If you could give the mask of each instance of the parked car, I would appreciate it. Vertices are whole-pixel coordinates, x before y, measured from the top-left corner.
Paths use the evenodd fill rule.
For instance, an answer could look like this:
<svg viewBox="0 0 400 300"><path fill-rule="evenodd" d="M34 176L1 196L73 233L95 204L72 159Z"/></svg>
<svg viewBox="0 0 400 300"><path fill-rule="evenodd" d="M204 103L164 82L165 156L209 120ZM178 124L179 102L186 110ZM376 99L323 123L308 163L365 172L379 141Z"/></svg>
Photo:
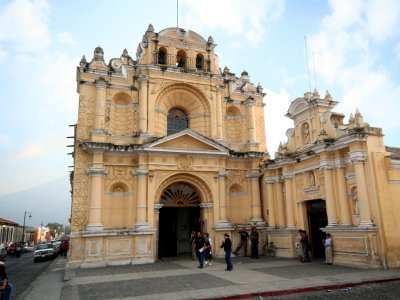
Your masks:
<svg viewBox="0 0 400 300"><path fill-rule="evenodd" d="M57 250L55 246L54 247L52 243L44 243L46 244L41 244L36 246L34 253L34 262L41 261L39 260L53 259L58 255Z"/></svg>
<svg viewBox="0 0 400 300"><path fill-rule="evenodd" d="M3 258L7 256L7 251L4 245L0 245L0 258Z"/></svg>
<svg viewBox="0 0 400 300"><path fill-rule="evenodd" d="M29 243L25 243L23 246L23 253L28 253L34 251L34 246L29 245Z"/></svg>
<svg viewBox="0 0 400 300"><path fill-rule="evenodd" d="M16 243L12 243L8 245L6 249L8 255L15 254L16 250Z"/></svg>

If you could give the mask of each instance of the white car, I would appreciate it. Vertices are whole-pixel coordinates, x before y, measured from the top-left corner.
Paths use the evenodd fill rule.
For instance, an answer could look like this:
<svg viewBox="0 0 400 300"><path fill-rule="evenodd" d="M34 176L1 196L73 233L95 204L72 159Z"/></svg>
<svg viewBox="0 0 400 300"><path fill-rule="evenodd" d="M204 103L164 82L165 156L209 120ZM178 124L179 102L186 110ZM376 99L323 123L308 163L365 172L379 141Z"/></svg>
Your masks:
<svg viewBox="0 0 400 300"><path fill-rule="evenodd" d="M57 255L57 250L55 246L54 247L52 243L47 243L43 244L40 244L36 246L34 253L34 262L41 261L39 260L54 259Z"/></svg>

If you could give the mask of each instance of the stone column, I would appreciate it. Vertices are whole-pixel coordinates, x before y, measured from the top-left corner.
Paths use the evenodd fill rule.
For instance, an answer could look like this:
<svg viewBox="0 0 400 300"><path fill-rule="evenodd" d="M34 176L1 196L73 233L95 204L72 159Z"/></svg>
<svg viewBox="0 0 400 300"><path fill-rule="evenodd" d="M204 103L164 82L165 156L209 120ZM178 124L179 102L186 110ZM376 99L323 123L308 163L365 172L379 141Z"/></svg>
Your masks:
<svg viewBox="0 0 400 300"><path fill-rule="evenodd" d="M138 184L137 199L137 203L136 222L135 225L136 229L145 229L149 227L147 215L147 178L149 171L146 169L140 169L132 171L133 175L137 175Z"/></svg>
<svg viewBox="0 0 400 300"><path fill-rule="evenodd" d="M286 222L283 195L283 188L282 179L280 178L279 177L275 184L276 205L277 209L277 223L278 227L283 228L287 227L286 226Z"/></svg>
<svg viewBox="0 0 400 300"><path fill-rule="evenodd" d="M271 177L267 177L266 180L267 195L268 213L268 225L271 229L272 228L276 227L276 214L273 193L275 178Z"/></svg>
<svg viewBox="0 0 400 300"><path fill-rule="evenodd" d="M221 87L217 86L216 89L216 95L217 93L216 102L216 109L217 127L217 139L223 139L223 135L222 108L222 95L221 93L224 87Z"/></svg>
<svg viewBox="0 0 400 300"><path fill-rule="evenodd" d="M226 180L225 180L228 174L228 172L219 172L218 176L219 182L218 180L219 200L219 214L220 212L219 219L219 223L216 227L226 227L230 226L230 224L227 218L227 214L226 193Z"/></svg>
<svg viewBox="0 0 400 300"><path fill-rule="evenodd" d="M347 190L347 184L345 176L345 166L340 166L337 170L338 192L339 192L340 214L340 221L341 219L340 225L347 226L351 226L352 224L350 209L350 206L348 201Z"/></svg>
<svg viewBox="0 0 400 300"><path fill-rule="evenodd" d="M263 175L261 174L250 174L246 176L246 177L250 179L251 183L251 197L252 217L251 222L254 224L260 225L264 225L265 223L266 222L262 219L261 212L261 202L260 193L259 178Z"/></svg>
<svg viewBox="0 0 400 300"><path fill-rule="evenodd" d="M103 188L103 177L107 174L107 170L104 168L91 167L86 170L87 173L90 177L90 187L89 210L89 215L88 217L89 221L86 226L86 230L94 231L103 229L101 217L102 213L102 197L104 193Z"/></svg>
<svg viewBox="0 0 400 300"><path fill-rule="evenodd" d="M286 197L285 197L287 221L287 228L294 228L296 227L294 223L294 217L293 198L292 183L293 175L288 173L287 172L284 176L285 182L284 181L285 187L285 193Z"/></svg>
<svg viewBox="0 0 400 300"><path fill-rule="evenodd" d="M337 226L337 216L335 198L334 190L334 186L332 172L332 166L330 166L328 162L320 162L324 165L322 166L325 182L326 206L328 222L328 227L332 227Z"/></svg>
<svg viewBox="0 0 400 300"><path fill-rule="evenodd" d="M256 102L252 97L249 97L245 102L248 108L247 117L248 115L248 128L249 142L253 143L256 142L255 120L254 113L254 106Z"/></svg>
<svg viewBox="0 0 400 300"><path fill-rule="evenodd" d="M139 112L140 124L139 122L140 129L140 133L145 135L148 131L147 123L148 121L148 78L141 78L141 77L137 80L140 82L139 97Z"/></svg>
<svg viewBox="0 0 400 300"><path fill-rule="evenodd" d="M162 208L163 204L156 203L158 204L154 204L154 210L155 220L154 220L156 228L160 229L159 228L159 219L160 209ZM159 256L158 257L159 241L159 236L160 234L158 229L156 232L156 241L154 257L155 261L157 260Z"/></svg>
<svg viewBox="0 0 400 300"><path fill-rule="evenodd" d="M364 164L366 156L365 152L358 151L360 152L350 152L350 158L354 165L356 180L358 199L360 214L360 226L369 227L373 225L371 218L371 212L368 195L366 178L365 175L365 168Z"/></svg>
<svg viewBox="0 0 400 300"><path fill-rule="evenodd" d="M96 81L96 95L95 120L95 124L94 129L95 133L103 133L104 131L105 113L106 91L107 83L103 77L99 77Z"/></svg>

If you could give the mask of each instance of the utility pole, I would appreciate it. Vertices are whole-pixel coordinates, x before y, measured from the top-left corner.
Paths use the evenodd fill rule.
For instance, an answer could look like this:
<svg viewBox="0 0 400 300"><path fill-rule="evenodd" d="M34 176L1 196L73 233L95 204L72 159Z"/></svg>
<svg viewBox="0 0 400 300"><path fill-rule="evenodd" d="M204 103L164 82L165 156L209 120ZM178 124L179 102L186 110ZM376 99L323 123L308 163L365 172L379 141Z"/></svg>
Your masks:
<svg viewBox="0 0 400 300"><path fill-rule="evenodd" d="M25 210L24 215L24 221L23 225L22 238L22 244L24 244L25 240L25 229L26 219L26 215L29 214L29 218L33 217L32 216L30 212L26 212Z"/></svg>

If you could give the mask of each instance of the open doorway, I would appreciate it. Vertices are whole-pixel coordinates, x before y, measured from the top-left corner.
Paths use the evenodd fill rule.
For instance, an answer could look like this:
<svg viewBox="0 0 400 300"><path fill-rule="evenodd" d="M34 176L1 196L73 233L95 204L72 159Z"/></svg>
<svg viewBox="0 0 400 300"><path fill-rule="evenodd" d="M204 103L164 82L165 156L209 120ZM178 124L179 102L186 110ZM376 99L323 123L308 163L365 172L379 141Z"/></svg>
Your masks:
<svg viewBox="0 0 400 300"><path fill-rule="evenodd" d="M186 207L182 205L177 205L175 206L165 206L160 209L159 224L159 258L164 257L174 257L180 255L190 255L191 251L189 244L189 240L190 232L201 230L200 207L198 206L194 206Z"/></svg>
<svg viewBox="0 0 400 300"><path fill-rule="evenodd" d="M319 228L325 228L329 222L327 220L326 203L324 200L320 199L318 200L307 201L307 213L309 229L309 236L311 245L312 257L315 258L321 258L325 256L325 251L324 246L321 241L325 238L325 233Z"/></svg>

